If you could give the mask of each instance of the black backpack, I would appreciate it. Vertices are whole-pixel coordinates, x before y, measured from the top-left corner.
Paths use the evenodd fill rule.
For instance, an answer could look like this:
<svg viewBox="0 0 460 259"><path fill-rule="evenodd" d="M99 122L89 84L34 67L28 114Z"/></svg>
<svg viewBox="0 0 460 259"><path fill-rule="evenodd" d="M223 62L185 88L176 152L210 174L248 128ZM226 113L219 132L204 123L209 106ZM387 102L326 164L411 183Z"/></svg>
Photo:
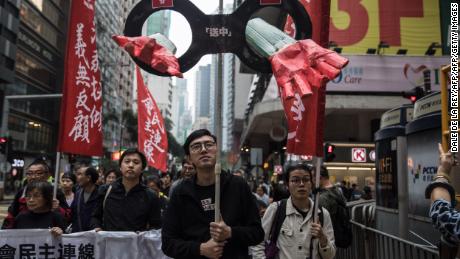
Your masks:
<svg viewBox="0 0 460 259"><path fill-rule="evenodd" d="M268 238L270 242L269 243L273 245L271 246L276 246L276 243L283 223L286 217L286 212L287 199L282 200L278 202L278 207L276 212L274 218L269 234ZM321 206L320 207L320 213L318 214L321 226L322 224L323 226L323 210ZM266 251L266 258L268 259L275 258L276 255L278 251L278 249L276 249L276 254L272 254L268 255L267 252L267 248ZM310 245L310 256L312 253L312 249L313 249L312 245Z"/></svg>
<svg viewBox="0 0 460 259"><path fill-rule="evenodd" d="M341 195L336 189L332 189L327 191L329 196L334 198L337 204L336 211L335 215L330 214L334 232L335 240L335 245L340 248L348 248L351 244L353 238L351 226L350 221L350 217L348 209Z"/></svg>

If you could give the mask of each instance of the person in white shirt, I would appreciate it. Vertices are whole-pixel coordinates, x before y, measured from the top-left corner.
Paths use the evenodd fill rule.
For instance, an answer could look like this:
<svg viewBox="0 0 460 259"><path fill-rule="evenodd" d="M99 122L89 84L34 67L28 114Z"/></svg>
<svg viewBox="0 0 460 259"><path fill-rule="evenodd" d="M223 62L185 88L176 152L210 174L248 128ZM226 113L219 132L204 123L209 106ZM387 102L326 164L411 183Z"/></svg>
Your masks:
<svg viewBox="0 0 460 259"><path fill-rule="evenodd" d="M318 217L322 222L313 222L313 200L309 198L312 188L312 168L304 164L297 164L288 167L285 174L287 184L291 195L285 202L285 218L282 224L276 241L276 245L279 250L275 258L290 259L303 259L307 258L316 259L332 259L335 255L336 251L333 228L329 213L325 208L320 209L315 207L322 216ZM270 240L271 230L280 202L274 202L268 207L262 220L262 223L265 233L264 241L252 249L253 259L265 259L265 243Z"/></svg>

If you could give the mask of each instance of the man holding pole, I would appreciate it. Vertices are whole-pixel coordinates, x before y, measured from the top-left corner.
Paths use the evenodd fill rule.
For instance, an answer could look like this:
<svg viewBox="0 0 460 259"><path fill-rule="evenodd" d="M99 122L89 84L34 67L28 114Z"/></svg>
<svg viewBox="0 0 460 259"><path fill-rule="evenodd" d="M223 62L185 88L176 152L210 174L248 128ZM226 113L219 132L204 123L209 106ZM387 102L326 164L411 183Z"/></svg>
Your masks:
<svg viewBox="0 0 460 259"><path fill-rule="evenodd" d="M218 149L215 136L205 129L200 129L191 133L186 140L183 147L187 158L195 167L197 173L190 179L186 179L176 187L171 197L164 219L162 233L162 249L165 254L174 258L230 258L228 259L248 258L248 247L260 243L263 239L264 233L261 225L260 218L254 198L248 186L243 179L224 172L220 176L220 184L216 183L215 176L216 156ZM221 220L214 223L215 209L220 207ZM215 201L215 190L221 194L219 201Z"/></svg>

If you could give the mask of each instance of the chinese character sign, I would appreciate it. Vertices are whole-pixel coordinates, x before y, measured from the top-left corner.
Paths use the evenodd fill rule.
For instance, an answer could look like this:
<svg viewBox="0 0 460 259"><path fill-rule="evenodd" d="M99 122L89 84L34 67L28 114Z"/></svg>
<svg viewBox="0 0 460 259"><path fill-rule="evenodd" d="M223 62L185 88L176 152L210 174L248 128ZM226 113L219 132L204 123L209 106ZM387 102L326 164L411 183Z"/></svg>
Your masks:
<svg viewBox="0 0 460 259"><path fill-rule="evenodd" d="M69 26L63 90L63 98L61 104L61 114L59 138L58 151L84 155L102 155L102 89L100 81L100 75L96 45L96 33L94 19L94 10L95 0L85 0L83 1L72 1L71 13Z"/></svg>
<svg viewBox="0 0 460 259"><path fill-rule="evenodd" d="M138 144L139 148L146 156L148 165L156 168L161 171L166 172L167 168L167 161L168 145L167 136L162 115L148 89L144 83L139 67L136 67L137 85L138 125Z"/></svg>
<svg viewBox="0 0 460 259"><path fill-rule="evenodd" d="M129 232L108 232L104 231L98 232L91 231L68 234L63 234L59 239L52 236L49 230L45 229L21 229L19 230L0 230L0 258L16 259L23 258L50 258L75 259L118 258L128 258L145 259L149 258L162 259L170 259L161 252L161 230L153 230L139 233Z"/></svg>

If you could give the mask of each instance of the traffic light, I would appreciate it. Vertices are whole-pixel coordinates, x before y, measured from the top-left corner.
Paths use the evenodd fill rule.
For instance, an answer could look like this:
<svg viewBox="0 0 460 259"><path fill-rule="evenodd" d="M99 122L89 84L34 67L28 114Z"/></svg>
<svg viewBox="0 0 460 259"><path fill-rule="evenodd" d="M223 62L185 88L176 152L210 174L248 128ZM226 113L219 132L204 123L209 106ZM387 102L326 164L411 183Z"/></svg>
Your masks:
<svg viewBox="0 0 460 259"><path fill-rule="evenodd" d="M425 92L423 88L419 86L415 87L409 91L406 91L402 92L402 96L405 98L410 99L412 103L415 103L416 101L424 96L425 96Z"/></svg>
<svg viewBox="0 0 460 259"><path fill-rule="evenodd" d="M8 138L6 137L0 137L0 153L5 154L6 154L8 146Z"/></svg>
<svg viewBox="0 0 460 259"><path fill-rule="evenodd" d="M336 156L334 152L335 150L335 146L329 143L325 143L324 146L324 161L326 162L330 162L334 160Z"/></svg>

